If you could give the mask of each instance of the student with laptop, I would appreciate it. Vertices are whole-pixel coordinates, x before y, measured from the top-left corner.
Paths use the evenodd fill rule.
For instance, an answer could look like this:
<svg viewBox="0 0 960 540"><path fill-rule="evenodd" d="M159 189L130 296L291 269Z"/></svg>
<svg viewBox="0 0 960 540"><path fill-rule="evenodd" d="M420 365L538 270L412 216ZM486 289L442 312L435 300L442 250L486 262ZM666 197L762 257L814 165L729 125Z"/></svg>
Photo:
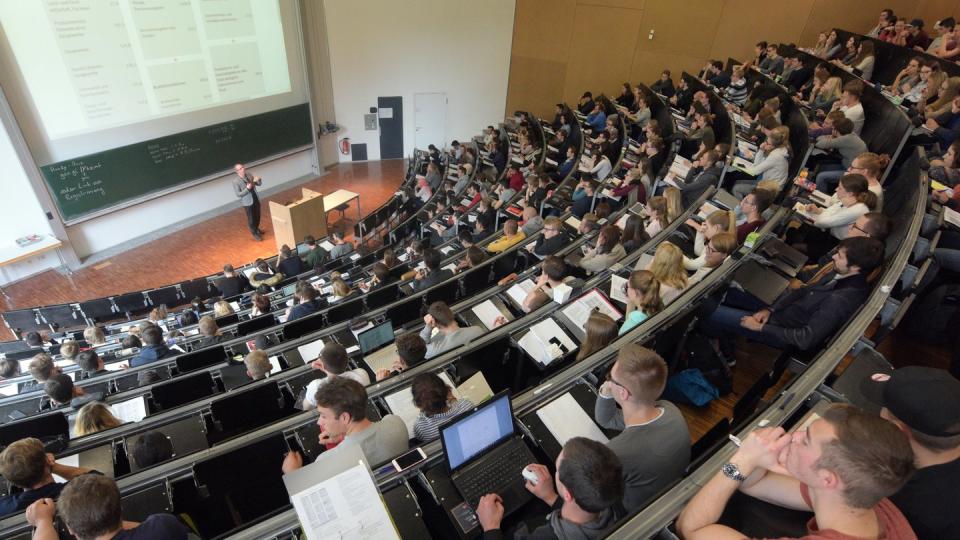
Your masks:
<svg viewBox="0 0 960 540"><path fill-rule="evenodd" d="M426 360L444 352L465 344L481 336L486 332L482 327L472 326L464 328L460 327L453 312L445 302L438 301L431 304L428 309L428 313L424 317L425 326L420 335L427 345Z"/></svg>
<svg viewBox="0 0 960 540"><path fill-rule="evenodd" d="M345 348L339 343L331 342L323 348L318 358L309 363L311 367L322 372L324 376L313 380L307 385L303 401L303 409L308 410L318 406L315 398L317 391L320 387L337 377L342 377L353 380L364 386L370 385L370 380L366 371L361 368L348 370L348 355Z"/></svg>
<svg viewBox="0 0 960 540"><path fill-rule="evenodd" d="M621 465L615 453L602 443L581 437L574 437L565 444L556 461L557 474L553 478L545 465L532 464L527 467L537 476L537 482L526 481L524 486L552 509L545 517L544 523L530 532L525 523L511 533L512 538L560 539L565 538L592 539L605 537L622 515L620 501L624 492L623 473ZM500 527L505 514L500 495L488 494L482 497L477 510L478 520L483 530L485 540L494 540L506 537Z"/></svg>
<svg viewBox="0 0 960 540"><path fill-rule="evenodd" d="M668 372L667 364L657 353L638 344L630 344L621 348L605 382L601 385L593 414L599 426L620 431L619 435L611 439L606 445L616 454L623 466L625 489L623 504L628 512L643 506L649 499L683 474L690 461L690 433L682 412L669 401L657 400L665 388Z"/></svg>
<svg viewBox="0 0 960 540"><path fill-rule="evenodd" d="M396 350L396 357L390 369L379 369L375 372L376 380L380 381L397 374L424 361L427 350L427 346L425 342L418 334L411 332L400 336L395 340Z"/></svg>
<svg viewBox="0 0 960 540"><path fill-rule="evenodd" d="M391 414L386 415L378 422L373 422L367 418L368 397L364 386L356 381L343 377L332 377L330 381L320 386L314 397L319 415L318 422L320 429L319 442L324 445L342 440L336 447L326 452L336 452L340 447L358 446L362 449L370 465L376 466L406 451L409 443L407 426L399 416ZM299 452L292 451L284 458L282 469L285 474L303 467L303 459Z"/></svg>

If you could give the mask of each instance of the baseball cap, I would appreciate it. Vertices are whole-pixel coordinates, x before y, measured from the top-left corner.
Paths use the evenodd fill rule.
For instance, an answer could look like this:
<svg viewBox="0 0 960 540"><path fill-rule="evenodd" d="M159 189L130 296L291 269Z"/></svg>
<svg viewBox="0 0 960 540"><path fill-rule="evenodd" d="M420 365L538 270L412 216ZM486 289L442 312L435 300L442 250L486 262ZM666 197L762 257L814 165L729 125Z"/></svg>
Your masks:
<svg viewBox="0 0 960 540"><path fill-rule="evenodd" d="M909 366L894 370L891 374L876 374L865 380L862 390L865 397L886 408L898 419L915 431L934 437L948 437L960 435L960 381L945 370L919 366Z"/></svg>

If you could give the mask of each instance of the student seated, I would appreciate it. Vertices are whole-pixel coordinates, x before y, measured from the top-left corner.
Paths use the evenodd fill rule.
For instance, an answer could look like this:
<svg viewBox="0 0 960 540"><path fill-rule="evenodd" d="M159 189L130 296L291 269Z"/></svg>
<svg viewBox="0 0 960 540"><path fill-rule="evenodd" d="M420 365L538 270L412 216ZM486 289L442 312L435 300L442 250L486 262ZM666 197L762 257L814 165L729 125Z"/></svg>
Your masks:
<svg viewBox="0 0 960 540"><path fill-rule="evenodd" d="M384 369L377 370L375 374L376 380L380 381L392 376L396 375L407 369L423 362L427 353L427 344L419 334L411 332L397 337L395 343L397 347L397 357L394 361L390 370Z"/></svg>
<svg viewBox="0 0 960 540"><path fill-rule="evenodd" d="M67 374L60 373L50 377L44 384L44 390L47 395L55 405L60 406L68 405L74 409L79 409L89 402L96 401L102 401L104 398L104 392L93 392L89 393L85 392L83 388L75 386L71 378Z"/></svg>
<svg viewBox="0 0 960 540"><path fill-rule="evenodd" d="M539 214L537 208L533 206L525 206L523 209L523 219L521 229L525 236L531 236L542 229L544 225L544 220Z"/></svg>
<svg viewBox="0 0 960 540"><path fill-rule="evenodd" d="M754 312L725 305L719 306L702 324L702 329L710 336L719 338L728 344L726 351L732 351L732 340L739 335L778 349L794 348L805 351L818 347L848 320L851 315L862 306L870 291L868 275L883 263L884 243L872 238L856 237L841 241L833 258L834 268L818 276L816 281L800 288L785 290L771 307Z"/></svg>
<svg viewBox="0 0 960 540"><path fill-rule="evenodd" d="M353 380L343 377L334 377L331 381L320 386L314 397L319 415L318 422L320 429L320 444L339 443L336 447L326 452L336 452L342 447L359 446L371 466L376 466L408 450L408 432L405 423L399 416L392 414L385 415L380 422L373 422L367 418L368 397L364 386ZM303 466L302 457L299 452L292 451L284 458L282 469L286 474Z"/></svg>
<svg viewBox="0 0 960 540"><path fill-rule="evenodd" d="M174 352L170 350L164 342L163 334L161 328L155 325L150 325L141 332L141 337L143 345L137 356L130 361L130 367L137 367L158 361L158 360L174 356Z"/></svg>
<svg viewBox="0 0 960 540"><path fill-rule="evenodd" d="M483 263L488 258L488 254L480 248L476 246L470 246L465 251L465 255L463 259L457 263L456 271L460 272L467 269L473 268Z"/></svg>
<svg viewBox="0 0 960 540"><path fill-rule="evenodd" d="M702 223L690 219L685 224L697 230L693 244L693 250L696 258L691 259L684 256L683 261L684 268L689 271L695 271L702 267L706 258L706 246L713 237L723 232L736 233L735 218L734 212L723 210L715 210L709 214Z"/></svg>
<svg viewBox="0 0 960 540"><path fill-rule="evenodd" d="M626 256L626 252L623 246L620 242L621 230L615 225L606 225L600 231L595 247L587 249L586 254L578 261L578 266L588 272L595 273L608 268L614 263Z"/></svg>
<svg viewBox="0 0 960 540"><path fill-rule="evenodd" d="M414 378L411 388L414 404L420 411L414 426L414 433L417 439L424 443L432 441L439 437L439 426L458 415L471 409L474 405L468 398L454 398L452 389L437 375L433 373L423 373Z"/></svg>
<svg viewBox="0 0 960 540"><path fill-rule="evenodd" d="M311 269L303 261L287 244L281 246L276 265L278 271L285 276L296 276Z"/></svg>
<svg viewBox="0 0 960 540"><path fill-rule="evenodd" d="M155 464L166 461L174 457L174 449L171 440L162 432L155 430L143 433L134 444L131 453L133 459L137 466L141 469L147 468Z"/></svg>
<svg viewBox="0 0 960 540"><path fill-rule="evenodd" d="M484 334L485 330L477 325L464 328L460 327L453 312L445 302L437 301L430 305L427 313L423 318L425 325L420 335L427 346L425 358L429 359L451 349L470 342ZM435 335L433 329L437 329Z"/></svg>
<svg viewBox="0 0 960 540"><path fill-rule="evenodd" d="M16 377L20 375L20 370L19 363L17 360L10 358L0 359L0 379L8 379Z"/></svg>
<svg viewBox="0 0 960 540"><path fill-rule="evenodd" d="M945 370L919 366L907 366L895 369L889 378L872 378L864 383L870 386L868 397L882 407L880 415L900 428L907 438L913 452L916 471L904 486L889 498L904 515L920 539L960 538L960 515L955 510L957 498L960 494L960 381Z"/></svg>
<svg viewBox="0 0 960 540"><path fill-rule="evenodd" d="M525 296L522 307L526 314L536 310L553 300L553 288L573 280L569 275L569 270L565 262L558 256L552 255L545 258L541 264L541 273L533 289Z"/></svg>
<svg viewBox="0 0 960 540"><path fill-rule="evenodd" d="M320 311L327 303L318 298L320 293L308 282L304 281L298 281L296 288L295 297L298 303L290 308L287 320L289 322L311 315Z"/></svg>
<svg viewBox="0 0 960 540"><path fill-rule="evenodd" d="M505 251L526 238L526 236L523 231L519 230L519 225L516 219L509 219L504 222L502 237L494 241L487 245L487 250L492 253L499 253Z"/></svg>
<svg viewBox="0 0 960 540"><path fill-rule="evenodd" d="M82 371L84 378L87 378L108 373L108 371L104 368L104 364L102 359L95 350L92 349L79 353L76 358L76 363Z"/></svg>
<svg viewBox="0 0 960 540"><path fill-rule="evenodd" d="M675 245L669 242L662 242L657 248L648 268L660 284L660 296L665 306L678 297L688 286L688 276L683 263L684 257L682 251Z"/></svg>
<svg viewBox="0 0 960 540"><path fill-rule="evenodd" d="M242 293L253 289L244 274L236 272L234 268L231 264L225 264L223 268L223 277L215 280L214 284L224 298L231 298L237 296Z"/></svg>
<svg viewBox="0 0 960 540"><path fill-rule="evenodd" d="M658 400L666 385L668 370L666 363L657 353L638 344L630 344L621 348L605 382L601 385L593 416L601 427L622 431L606 444L622 462L625 488L623 504L628 512L644 506L655 495L672 482L682 477L690 459L690 433L682 412L670 401Z"/></svg>
<svg viewBox="0 0 960 540"><path fill-rule="evenodd" d="M448 269L441 269L442 259L441 252L431 248L423 249L423 254L422 258L425 268L417 270L412 286L415 291L420 291L442 282L452 277L453 273Z"/></svg>
<svg viewBox="0 0 960 540"><path fill-rule="evenodd" d="M619 335L624 334L648 318L663 310L664 306L660 291L660 283L650 270L634 270L628 279L626 285L626 293L628 300L626 308L626 317L619 331Z"/></svg>
<svg viewBox="0 0 960 540"><path fill-rule="evenodd" d="M330 251L329 256L331 260L335 260L344 256L354 251L354 247L352 243L345 240L343 232L339 231L334 231L330 236L331 243L334 244L334 248Z"/></svg>
<svg viewBox="0 0 960 540"><path fill-rule="evenodd" d="M84 338L90 345L95 346L106 344L106 340L104 332L102 328L97 326L90 326L85 328L83 332Z"/></svg>
<svg viewBox="0 0 960 540"><path fill-rule="evenodd" d="M224 336L221 335L220 330L216 322L215 318L209 315L204 315L199 321L198 326L202 339L197 342L195 348L204 348L218 344L224 340Z"/></svg>
<svg viewBox="0 0 960 540"><path fill-rule="evenodd" d="M643 231L651 238L667 227L670 223L668 213L668 206L666 198L662 196L654 196L649 199L647 204L644 208L644 213L648 221Z"/></svg>
<svg viewBox="0 0 960 540"><path fill-rule="evenodd" d="M74 467L57 463L52 459L52 455L46 453L42 442L35 438L25 438L11 443L0 454L0 473L6 482L23 490L23 491L0 497L0 516L24 510L35 501L45 499L56 499L67 484L54 482L53 474L70 481L84 474L91 472L89 469Z"/></svg>
<svg viewBox="0 0 960 540"><path fill-rule="evenodd" d="M61 369L56 366L52 358L49 354L41 352L37 354L33 357L28 365L28 371L35 381L24 384L20 391L21 393L33 391L42 389L45 382L54 375L61 373ZM77 343L70 341L75 349ZM66 342L61 346L66 346Z"/></svg>
<svg viewBox="0 0 960 540"><path fill-rule="evenodd" d="M84 475L70 482L63 490L57 503L45 498L33 503L27 511L27 520L35 529L34 540L55 540L59 538L53 521L55 515L59 514L71 534L80 540L105 539L117 540L156 539L185 540L189 538L197 538L184 523L174 515L164 513L151 515L143 522L132 522L123 520L121 494L114 480L101 475Z"/></svg>
<svg viewBox="0 0 960 540"><path fill-rule="evenodd" d="M701 280L715 268L719 267L740 245L735 236L729 233L719 233L710 240L705 248L704 264L692 275L688 279L688 285L691 286Z"/></svg>
<svg viewBox="0 0 960 540"><path fill-rule="evenodd" d="M339 343L332 342L325 345L317 359L310 361L310 365L313 369L321 371L325 376L313 380L306 386L303 403L303 409L308 410L317 406L314 400L317 390L335 377L344 377L355 381L364 386L370 385L370 378L366 371L361 368L349 369L348 356L345 348Z"/></svg>
<svg viewBox="0 0 960 540"><path fill-rule="evenodd" d="M107 405L97 402L91 402L83 406L78 412L74 426L74 437L79 437L112 428L120 425L124 423L113 414Z"/></svg>
<svg viewBox="0 0 960 540"><path fill-rule="evenodd" d="M736 239L739 244L744 244L748 235L760 229L767 222L763 217L764 212L770 207L774 199L774 195L771 191L760 188L755 188L742 198L738 205L740 212L745 216L745 221L736 227Z"/></svg>
<svg viewBox="0 0 960 540"><path fill-rule="evenodd" d="M266 378L269 376L272 370L272 366L269 361L269 358L266 352L262 350L253 350L244 357L244 362L246 369L246 373L249 378L254 381Z"/></svg>
<svg viewBox="0 0 960 540"><path fill-rule="evenodd" d="M322 268L324 263L328 257L328 253L320 246L312 235L307 235L304 239L304 244L307 246L308 250L304 258L305 263L307 268L316 270Z"/></svg>
<svg viewBox="0 0 960 540"><path fill-rule="evenodd" d="M618 327L615 321L609 316L598 311L595 311L590 314L584 327L585 333L585 337L583 342L580 346L576 359L578 361L586 358L610 344L618 336Z"/></svg>
<svg viewBox="0 0 960 540"><path fill-rule="evenodd" d="M527 466L538 478L536 485L527 480L524 487L552 509L543 519L544 524L529 532L526 522L508 536L515 538L557 539L562 538L597 539L605 537L623 514L620 503L624 493L623 468L615 453L601 443L582 437L574 437L566 442L556 460L556 475L551 475L547 466L539 464L531 464ZM501 497L496 494L486 494L479 500L477 515L485 540L498 540L506 537L500 528L504 513Z"/></svg>
<svg viewBox="0 0 960 540"><path fill-rule="evenodd" d="M581 180L574 192L572 196L572 204L568 209L573 215L582 220L585 214L589 213L593 203L594 195L599 186L598 182L591 180Z"/></svg>
<svg viewBox="0 0 960 540"><path fill-rule="evenodd" d="M687 540L744 537L739 532L717 523L729 499L737 490L777 506L814 512L814 516L807 525L808 533L804 538L863 538L912 539L916 538L903 514L888 498L901 488L913 472L913 454L906 437L893 423L849 405L834 405L804 430L786 434L781 426L754 429L721 470L695 494L677 520L677 531Z"/></svg>

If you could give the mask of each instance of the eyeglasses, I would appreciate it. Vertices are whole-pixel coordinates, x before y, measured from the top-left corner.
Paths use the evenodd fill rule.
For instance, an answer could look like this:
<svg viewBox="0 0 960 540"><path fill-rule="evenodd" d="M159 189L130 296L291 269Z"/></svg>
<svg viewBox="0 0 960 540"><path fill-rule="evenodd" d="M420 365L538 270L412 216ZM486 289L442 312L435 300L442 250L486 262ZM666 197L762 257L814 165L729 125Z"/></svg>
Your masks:
<svg viewBox="0 0 960 540"><path fill-rule="evenodd" d="M865 236L869 237L870 235L869 233L857 225L854 221L851 225L852 228L859 231L865 235Z"/></svg>
<svg viewBox="0 0 960 540"><path fill-rule="evenodd" d="M560 230L561 229L553 228L549 228L545 227L544 229L545 233L546 231L559 232Z"/></svg>
<svg viewBox="0 0 960 540"><path fill-rule="evenodd" d="M631 393L629 389L621 383L615 380L612 375L612 366L611 369L607 372L606 377L606 381L610 382L622 388L629 394Z"/></svg>

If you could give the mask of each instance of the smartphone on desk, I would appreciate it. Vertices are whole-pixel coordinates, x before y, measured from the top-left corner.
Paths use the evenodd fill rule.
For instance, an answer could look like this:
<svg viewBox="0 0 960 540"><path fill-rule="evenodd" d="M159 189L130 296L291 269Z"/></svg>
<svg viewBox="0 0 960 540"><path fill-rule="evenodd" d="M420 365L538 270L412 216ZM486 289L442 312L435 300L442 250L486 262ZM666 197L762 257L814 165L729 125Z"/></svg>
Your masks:
<svg viewBox="0 0 960 540"><path fill-rule="evenodd" d="M425 460L426 456L422 448L418 447L392 460L392 464L396 472L401 472Z"/></svg>

